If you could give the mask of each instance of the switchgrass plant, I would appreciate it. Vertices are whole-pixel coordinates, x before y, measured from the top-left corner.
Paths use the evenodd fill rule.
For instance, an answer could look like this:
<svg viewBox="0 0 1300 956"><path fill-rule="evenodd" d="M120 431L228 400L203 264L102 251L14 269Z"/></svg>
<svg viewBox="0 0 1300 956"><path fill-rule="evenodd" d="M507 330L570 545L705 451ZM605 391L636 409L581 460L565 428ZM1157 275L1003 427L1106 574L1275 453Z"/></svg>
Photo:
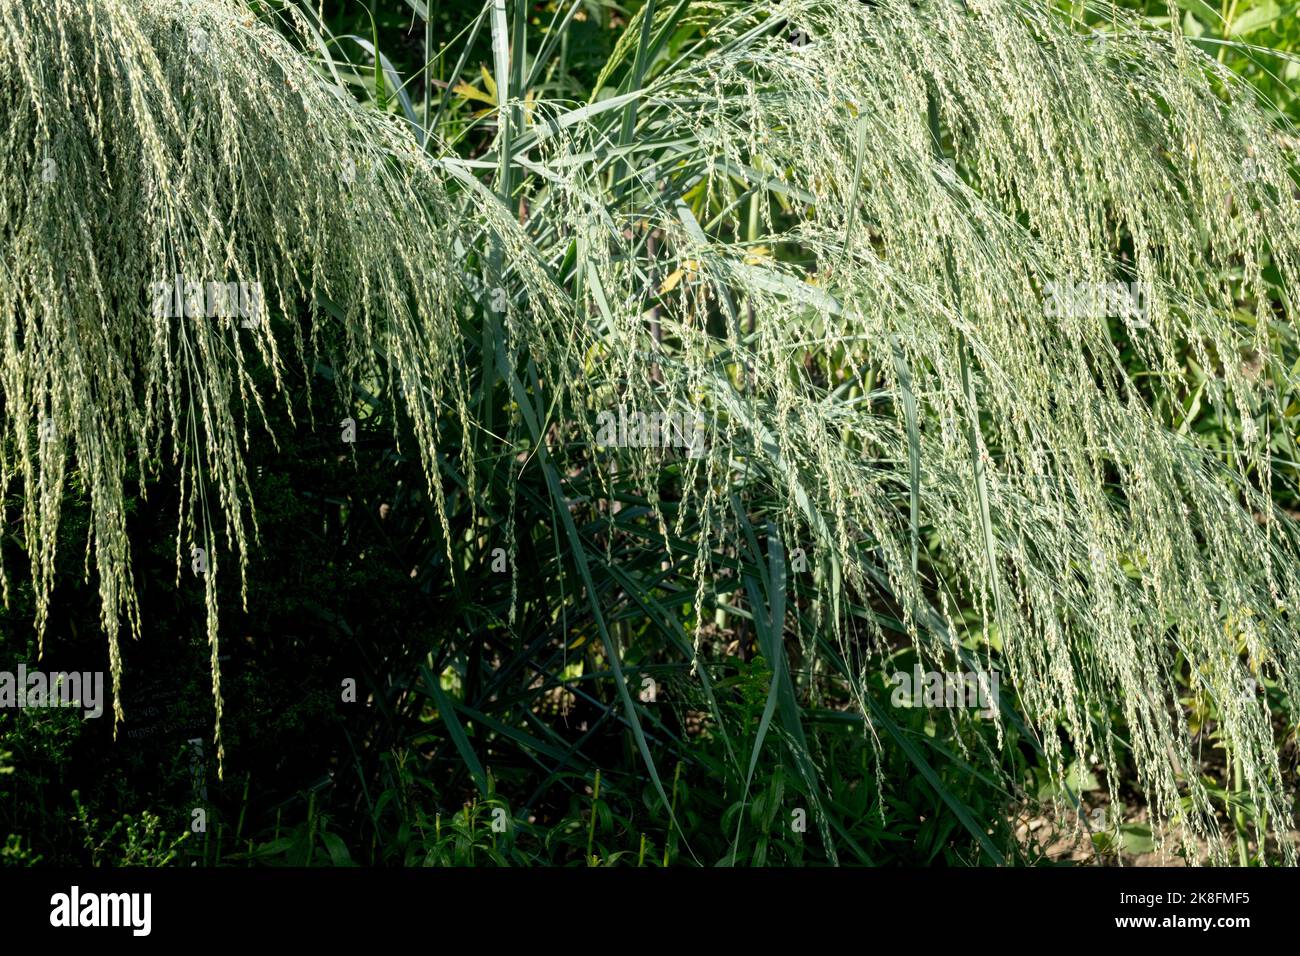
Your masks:
<svg viewBox="0 0 1300 956"><path fill-rule="evenodd" d="M446 250L437 243L440 189L408 185L423 169L393 159L415 149L403 132L317 76L306 57L244 9L221 3L6 3L2 13L5 150L3 314L5 324L3 485L22 482L21 527L36 593L36 627L43 636L53 578L54 542L67 481L83 485L93 504L85 570L97 577L111 659L116 714L122 718L120 637L142 628L133 582L125 505L165 460L179 465L180 497L176 540L177 586L204 589L219 728L220 706L217 582L229 554L242 575L256 521L247 505L245 455L252 441L275 441L262 425L275 391L253 387L253 369L271 369L278 389L284 363L307 361L324 308L341 333L340 382L362 381L382 354L390 360L385 385L411 392L404 407L416 425L433 475L433 401L452 365L443 352L457 336L449 319ZM262 290L265 310L214 308L207 286L231 282ZM178 305L157 294L179 284Z"/></svg>
<svg viewBox="0 0 1300 956"><path fill-rule="evenodd" d="M1258 90L1266 108L1288 116L1293 123L1300 115L1294 81L1300 77L1300 22L1294 4L1280 3L1275 0L1243 0L1228 4L1169 3L1164 0L1125 0L1120 5L1137 13L1159 29L1181 31L1192 44L1217 60L1230 66ZM1104 32L1109 28L1104 18L1095 17L1098 12L1081 6L1074 9L1074 15L1088 22L1090 28Z"/></svg>
<svg viewBox="0 0 1300 956"><path fill-rule="evenodd" d="M1178 687L1212 703L1262 840L1292 863L1292 812L1267 699L1249 691L1260 677L1293 701L1297 668L1298 529L1272 496L1296 476L1287 402L1295 389L1293 291L1300 231L1292 154L1241 82L1178 35L1146 30L1115 12L1104 42L1082 35L1048 6L1020 0L645 2L590 93L575 102L550 71L578 2L561 4L548 31L530 35L527 3L488 0L470 31L493 40L482 91L461 56L439 102L415 100L381 57L356 67L310 10L286 3L264 17L225 1L3 3L0 64L5 96L3 479L24 489L22 525L43 625L64 483L85 483L94 517L86 564L97 575L118 700L121 634L142 628L132 585L124 499L165 457L179 463L178 586L194 547L203 548L214 693L219 721L217 554L245 566L255 531L243 461L276 398L250 372L317 360L330 325L341 410L362 390L399 407L442 526L440 546L464 575L497 543L510 558L539 543L520 514L545 523L564 591L579 594L619 713L664 807L672 802L624 662L632 626L690 669L693 692L719 718L710 676L711 629L741 620L770 664L769 690L753 739L723 750L746 795L765 743L779 736L830 844L808 707L854 706L874 747L899 747L937 791L937 777L879 698L888 656L908 645L927 666L1003 670L996 739L961 732L971 715L943 712L961 761L999 773L1004 732L1029 733L1058 780L1077 755L1094 756L1112 789L1130 764L1161 828L1224 853ZM201 282L258 281L271 305L265 322L152 316L145 290L178 274ZM703 424L700 456L652 440L607 447L598 416L622 405ZM1142 316L1050 307L1050 286L1142 288ZM566 639L567 622L552 609L522 606L515 562L511 599L494 626L525 650L530 617ZM1197 442L1183 398L1187 361L1206 371L1197 399L1232 430L1220 448ZM430 694L480 790L485 772L437 675L426 671L421 692ZM997 860L978 820L949 800L966 830ZM444 506L453 497L471 513L454 531ZM346 91L365 80L369 106Z"/></svg>

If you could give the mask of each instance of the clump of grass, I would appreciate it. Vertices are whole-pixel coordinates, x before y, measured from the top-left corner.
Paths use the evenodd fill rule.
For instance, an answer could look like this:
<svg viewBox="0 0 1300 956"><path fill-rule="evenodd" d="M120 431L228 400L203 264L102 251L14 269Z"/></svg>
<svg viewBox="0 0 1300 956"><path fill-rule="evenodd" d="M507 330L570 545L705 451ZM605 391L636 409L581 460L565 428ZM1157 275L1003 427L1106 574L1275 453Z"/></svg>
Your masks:
<svg viewBox="0 0 1300 956"><path fill-rule="evenodd" d="M869 692L898 629L931 661L974 641L1001 662L1056 774L1065 775L1066 745L1114 770L1127 749L1156 814L1193 836L1218 838L1176 691L1181 661L1220 710L1222 738L1241 765L1246 789L1291 858L1288 802L1265 700L1240 693L1247 672L1265 672L1292 698L1300 661L1298 529L1272 503L1273 438L1254 423L1281 419L1279 395L1298 384L1275 345L1296 330L1293 299L1300 225L1289 158L1237 81L1177 36L1121 29L1097 45L1041 6L1016 0L646 3L601 79L615 95L576 105L528 97L523 28L498 0L484 6L494 41L497 124L487 159L464 160L427 115L407 117L420 135L357 105L274 32L224 3L56 2L36 10L4 0L0 68L9 121L6 182L3 311L4 480L23 479L25 524L44 621L66 456L72 453L92 493L95 559L117 686L119 621L138 629L122 509L128 457L147 469L166 451L181 461L185 494L177 541L223 537L242 562L249 546L241 455L262 402L244 363L311 355L299 316L342 323L342 383L379 373L409 414L435 502L451 469L435 450L457 433L471 500L495 469L544 469L555 523L577 560L630 722L655 773L587 565L600 557L573 525L572 477L642 486L663 538L684 541L698 629L736 545L758 552L751 521L771 523L764 654L780 658L787 623L782 542L802 542L820 569L811 618L837 649L850 690L871 726ZM153 320L140 310L145 283L177 272L258 277L286 319L244 333L229 325ZM703 416L707 450L686 460L663 448L598 449L595 414L630 398L643 409ZM1162 414L1157 392L1119 359L1122 343L1150 377L1176 390L1185 354L1214 373L1203 399L1241 427L1230 449L1206 450ZM1047 283L1139 282L1149 292L1147 326L1127 329L1099 315L1044 316ZM450 277L475 260L509 304L501 310L477 304ZM343 186L331 166L352 150L378 173ZM217 700L215 560L206 583ZM1131 736L1121 743L1098 713L1118 702ZM47 153L60 170L57 189L36 182ZM492 393L507 394L508 421L494 421ZM205 523L209 484L223 527ZM222 38L194 53L194 29ZM672 508L660 499L664 474L672 474Z"/></svg>
<svg viewBox="0 0 1300 956"><path fill-rule="evenodd" d="M269 395L252 384L255 368L269 369L278 390L286 363L313 355L320 321L336 322L346 346L337 357L344 387L378 371L404 398L432 476L436 450L432 420L447 368L445 352L453 337L444 246L438 242L439 190L410 188L423 167L400 160L414 145L400 129L320 77L296 47L238 5L200 0L189 3L58 0L50 4L4 3L0 8L0 96L4 100L3 278L0 284L3 420L0 487L23 487L22 532L31 561L39 633L44 637L62 495L70 478L84 485L93 509L85 572L95 569L111 658L116 718L122 719L120 638L142 628L132 577L126 497L165 461L178 465L177 585L204 588L220 742L217 579L233 553L242 579L255 524L248 502L244 455L252 441L275 439L260 427ZM195 303L197 315L176 317L153 308L156 284L171 285L179 275L187 283L260 283L266 308L261 317ZM206 573L199 582L191 574L192 547L206 552Z"/></svg>
<svg viewBox="0 0 1300 956"><path fill-rule="evenodd" d="M891 637L873 616L849 613L847 595L900 611L905 630L933 661L971 635L1000 652L1023 709L1041 728L1061 724L1073 748L1113 769L1126 748L1158 816L1203 837L1218 831L1177 699L1178 660L1189 661L1196 692L1217 701L1227 746L1242 762L1251 799L1284 829L1288 805L1265 701L1241 691L1247 674L1266 669L1290 695L1297 673L1297 528L1271 501L1273 441L1255 422L1281 420L1279 396L1295 388L1294 372L1277 347L1294 333L1293 289L1300 227L1289 158L1241 85L1177 37L1123 29L1098 46L1030 3L788 3L645 6L655 24L631 23L625 53L697 15L705 38L648 81L632 105L634 135L618 163L605 158L628 125L583 121L551 136L552 122L536 120L532 235L577 235L576 298L590 297L600 372L577 377L576 406L609 407L620 393L709 415L709 454L686 465L676 515L703 515L722 538L739 536L733 493L759 483L784 541L811 543L825 571L821 621L860 670L853 685L861 703ZM1242 422L1231 448L1212 454L1159 415L1155 393L1120 361L1124 345L1139 369L1177 388L1183 355L1215 373L1204 396L1222 420ZM1127 329L1102 314L1045 316L1047 283L1139 282L1151 299L1145 323ZM659 457L633 452L619 466L636 472L654 503ZM1131 737L1121 744L1095 715L1104 702L1119 702ZM697 622L705 584L724 573L699 535ZM1052 767L1063 775L1067 749L1054 732L1041 739ZM807 374L812 359L827 360L828 382ZM1237 358L1268 355L1262 372ZM975 629L958 617L969 606L978 612ZM597 444L584 422L579 449Z"/></svg>

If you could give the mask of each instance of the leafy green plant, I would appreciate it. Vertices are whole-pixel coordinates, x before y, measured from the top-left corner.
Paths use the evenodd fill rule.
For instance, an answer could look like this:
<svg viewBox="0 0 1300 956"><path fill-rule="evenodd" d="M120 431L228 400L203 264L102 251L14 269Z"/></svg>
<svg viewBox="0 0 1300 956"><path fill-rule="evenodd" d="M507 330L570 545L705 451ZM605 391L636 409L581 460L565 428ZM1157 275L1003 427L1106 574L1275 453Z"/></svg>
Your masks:
<svg viewBox="0 0 1300 956"><path fill-rule="evenodd" d="M111 822L96 821L79 800L75 790L72 795L77 807L77 820L82 829L86 848L90 854L91 864L95 866L164 866L176 859L188 835L168 832L159 817L146 811L135 817L128 815Z"/></svg>

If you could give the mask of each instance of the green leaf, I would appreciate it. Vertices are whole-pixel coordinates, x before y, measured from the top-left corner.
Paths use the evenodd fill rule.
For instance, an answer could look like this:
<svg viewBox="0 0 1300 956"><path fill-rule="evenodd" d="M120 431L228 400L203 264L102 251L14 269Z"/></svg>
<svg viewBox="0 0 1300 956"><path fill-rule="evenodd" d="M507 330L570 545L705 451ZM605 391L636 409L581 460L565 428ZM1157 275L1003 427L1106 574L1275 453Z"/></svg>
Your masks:
<svg viewBox="0 0 1300 956"><path fill-rule="evenodd" d="M1124 824L1119 827L1121 845L1126 853L1137 855L1153 852L1155 845L1150 826L1140 824Z"/></svg>
<svg viewBox="0 0 1300 956"><path fill-rule="evenodd" d="M1284 14L1283 9L1273 0L1265 0L1265 2L1248 10L1240 16L1232 20L1227 35L1232 37L1241 36L1254 32L1271 25L1280 19ZM1294 5L1285 12L1289 16L1294 16L1298 7Z"/></svg>
<svg viewBox="0 0 1300 956"><path fill-rule="evenodd" d="M1202 24L1209 26L1220 25L1223 21L1221 14L1204 0L1176 0L1178 7L1196 16Z"/></svg>
<svg viewBox="0 0 1300 956"><path fill-rule="evenodd" d="M321 832L320 837L322 842L325 846L332 864L337 867L350 867L355 865L344 842L338 835L328 832Z"/></svg>
<svg viewBox="0 0 1300 956"><path fill-rule="evenodd" d="M455 706L443 690L427 664L422 664L420 670L424 687L433 699L444 722L455 746L469 770L479 790L485 797L490 795L486 776L479 760L471 745L460 721L456 715Z"/></svg>

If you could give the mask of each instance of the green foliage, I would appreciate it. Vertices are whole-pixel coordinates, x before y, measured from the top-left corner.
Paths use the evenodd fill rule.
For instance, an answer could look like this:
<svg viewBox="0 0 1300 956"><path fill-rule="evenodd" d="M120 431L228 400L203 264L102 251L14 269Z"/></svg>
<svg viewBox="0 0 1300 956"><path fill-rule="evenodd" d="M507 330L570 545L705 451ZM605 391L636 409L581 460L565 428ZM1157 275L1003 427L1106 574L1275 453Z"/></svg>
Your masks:
<svg viewBox="0 0 1300 956"><path fill-rule="evenodd" d="M95 820L77 801L77 820L84 832L85 847L89 851L91 866L101 866L110 863L115 866L166 866L178 857L178 848L185 842L187 834L174 835L164 828L159 817L146 811L138 817L127 815L109 824ZM72 795L76 802L78 794L74 791Z"/></svg>
<svg viewBox="0 0 1300 956"><path fill-rule="evenodd" d="M1009 819L1041 801L1077 813L1080 790L1145 803L1152 823L1118 822L1099 850L1159 848L1171 829L1186 854L1290 860L1294 774L1282 766L1275 710L1294 727L1300 539L1294 519L1298 375L1293 295L1300 235L1289 99L1244 85L1198 34L1104 10L1055 11L1019 0L645 2L612 43L600 5L486 0L445 50L430 47L447 9L424 23L424 50L377 55L402 20L391 7L319 17L307 4L1 2L0 92L12 117L0 201L10 230L0 291L1 484L20 496L11 508L38 653L51 623L69 512L94 570L118 721L131 669L120 633L158 647L140 594L168 594L187 654L166 664L172 683L205 662L217 721L212 825L203 842L169 843L151 815L86 839L95 859L306 864L988 863L1026 860ZM148 314L146 289L175 274L213 281L255 277L267 293L264 322ZM990 714L892 706L887 677L912 668L1001 673L1004 691ZM1143 318L1045 308L1060 287L1121 282L1146 290ZM612 439L601 417L628 406L686 424L678 435ZM1226 753L1231 782L1197 772L1202 734ZM1223 13L1224 37L1275 29L1263 13ZM271 782L288 743L315 739L283 782ZM341 446L330 421L360 422L362 447ZM343 678L359 678L363 708L336 701ZM210 562L201 583L187 573L192 545ZM250 649L223 669L232 627ZM166 514L176 529L170 555L156 551Z"/></svg>

